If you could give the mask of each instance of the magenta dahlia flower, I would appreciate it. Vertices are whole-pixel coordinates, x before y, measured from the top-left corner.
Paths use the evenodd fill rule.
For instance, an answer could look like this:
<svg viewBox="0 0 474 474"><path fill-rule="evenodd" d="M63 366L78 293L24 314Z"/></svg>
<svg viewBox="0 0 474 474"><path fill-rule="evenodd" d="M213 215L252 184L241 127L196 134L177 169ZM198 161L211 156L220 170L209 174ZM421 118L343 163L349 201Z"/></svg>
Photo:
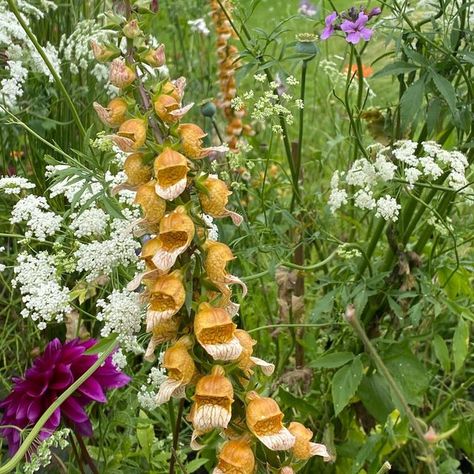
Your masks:
<svg viewBox="0 0 474 474"><path fill-rule="evenodd" d="M33 426L52 403L97 361L98 355L87 355L83 353L97 342L93 339L83 341L76 339L62 344L58 339L54 339L47 346L43 354L34 360L33 366L26 371L23 377L13 377L13 387L11 392L0 404L3 415L0 421L0 426L11 425L0 429L0 435L7 439L11 456L18 450L21 440L20 429ZM53 413L39 434L39 440L45 440L55 431L63 417L76 432L89 437L92 433L92 426L84 407L94 401L106 403L104 390L122 387L130 381L129 377L118 370L112 363L110 355L101 366L57 409Z"/></svg>

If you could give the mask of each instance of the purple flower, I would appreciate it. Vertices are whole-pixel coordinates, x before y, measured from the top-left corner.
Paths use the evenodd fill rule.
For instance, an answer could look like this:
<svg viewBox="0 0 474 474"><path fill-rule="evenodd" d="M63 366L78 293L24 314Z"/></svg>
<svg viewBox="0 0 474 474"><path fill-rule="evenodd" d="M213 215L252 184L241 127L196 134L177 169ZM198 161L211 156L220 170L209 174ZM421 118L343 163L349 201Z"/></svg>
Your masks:
<svg viewBox="0 0 474 474"><path fill-rule="evenodd" d="M362 12L360 12L357 19L355 21L345 20L341 25L340 29L346 33L346 41L353 44L357 44L361 39L368 41L372 37L373 31L365 26L368 20L368 16Z"/></svg>
<svg viewBox="0 0 474 474"><path fill-rule="evenodd" d="M380 15L382 10L381 9L380 7L374 7L368 14L369 19L370 19L374 16L376 16Z"/></svg>
<svg viewBox="0 0 474 474"><path fill-rule="evenodd" d="M325 18L325 27L322 33L321 34L321 40L325 40L329 38L334 32L334 24L337 18L338 17L337 12L333 12Z"/></svg>
<svg viewBox="0 0 474 474"><path fill-rule="evenodd" d="M310 17L316 16L317 10L316 6L312 4L309 0L300 0L300 2L298 12L303 15Z"/></svg>
<svg viewBox="0 0 474 474"><path fill-rule="evenodd" d="M14 454L19 448L21 439L20 430L34 425L51 404L97 361L98 355L85 355L84 352L95 344L95 339L84 341L77 339L61 344L60 339L55 339L47 345L43 355L35 359L33 366L26 371L24 377L13 377L13 388L10 394L0 402L0 408L3 412L0 425L13 425L20 429L8 427L0 429L0 435L6 438L8 442L10 455ZM102 403L106 402L104 390L122 387L130 381L130 377L117 370L109 356L101 366L57 409L53 413L39 434L39 440L45 440L58 428L62 415L78 433L87 436L92 435L92 426L84 407L94 401Z"/></svg>

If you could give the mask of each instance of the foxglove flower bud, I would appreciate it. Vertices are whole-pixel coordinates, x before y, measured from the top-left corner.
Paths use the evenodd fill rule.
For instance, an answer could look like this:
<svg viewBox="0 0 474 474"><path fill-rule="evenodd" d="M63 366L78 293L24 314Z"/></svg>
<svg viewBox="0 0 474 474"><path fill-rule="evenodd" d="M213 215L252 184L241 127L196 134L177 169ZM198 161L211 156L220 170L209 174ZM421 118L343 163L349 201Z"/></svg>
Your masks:
<svg viewBox="0 0 474 474"><path fill-rule="evenodd" d="M160 67L164 65L166 61L165 52L165 48L164 44L160 44L157 49L151 49L146 52L143 56L143 61L149 65L153 67Z"/></svg>
<svg viewBox="0 0 474 474"><path fill-rule="evenodd" d="M213 307L207 303L202 303L199 308L194 320L194 330L197 340L207 353L215 360L234 360L238 358L242 352L242 347L239 341L235 336L236 325L232 321L230 316L225 309Z"/></svg>
<svg viewBox="0 0 474 474"><path fill-rule="evenodd" d="M189 169L186 157L170 148L166 148L155 160L154 167L156 182L155 189L157 194L164 199L168 200L172 200L179 196L185 189L187 184L187 173Z"/></svg>
<svg viewBox="0 0 474 474"><path fill-rule="evenodd" d="M255 392L249 392L247 395L248 404L246 408L246 419L247 425L252 433L268 448L275 451L284 450L289 450L294 446L296 439L283 425L282 421L284 416L275 400L267 397L261 397Z"/></svg>
<svg viewBox="0 0 474 474"><path fill-rule="evenodd" d="M119 56L121 52L118 48L111 46L107 46L101 45L94 41L90 41L90 45L94 56L97 61L102 63L107 62Z"/></svg>
<svg viewBox="0 0 474 474"><path fill-rule="evenodd" d="M143 34L142 30L140 28L137 19L133 19L130 21L124 26L122 30L125 36L130 39L134 39Z"/></svg>
<svg viewBox="0 0 474 474"><path fill-rule="evenodd" d="M174 97L170 95L160 94L154 102L154 108L157 115L163 122L170 124L176 123L191 109L194 104L192 103L182 108L179 101Z"/></svg>
<svg viewBox="0 0 474 474"><path fill-rule="evenodd" d="M140 148L145 144L148 126L147 121L142 119L129 119L121 124L117 134L109 136L121 150L125 152L132 152Z"/></svg>
<svg viewBox="0 0 474 474"><path fill-rule="evenodd" d="M250 377L253 373L252 368L256 365L260 367L264 375L270 376L274 371L275 367L274 364L267 362L259 358L252 356L253 352L253 347L257 342L251 337L249 333L241 329L237 329L235 332L235 336L239 341L243 349L238 361L238 366L244 373L246 377Z"/></svg>
<svg viewBox="0 0 474 474"><path fill-rule="evenodd" d="M125 116L127 112L128 108L128 104L123 98L117 97L110 101L106 108L95 102L92 104L99 118L104 125L114 128L120 126L125 120Z"/></svg>
<svg viewBox="0 0 474 474"><path fill-rule="evenodd" d="M120 89L126 88L133 83L136 79L136 74L130 67L126 65L124 60L120 58L117 58L112 61L109 73L109 79L112 84Z"/></svg>

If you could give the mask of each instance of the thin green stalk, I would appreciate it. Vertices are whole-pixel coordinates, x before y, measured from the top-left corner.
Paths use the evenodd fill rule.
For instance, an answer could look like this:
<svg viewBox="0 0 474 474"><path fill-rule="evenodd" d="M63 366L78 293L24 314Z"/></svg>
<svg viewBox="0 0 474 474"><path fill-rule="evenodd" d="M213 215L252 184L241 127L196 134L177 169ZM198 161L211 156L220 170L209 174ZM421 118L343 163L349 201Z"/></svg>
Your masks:
<svg viewBox="0 0 474 474"><path fill-rule="evenodd" d="M384 378L392 390L392 392L398 400L404 411L414 431L420 442L425 462L431 474L435 474L438 472L435 463L433 453L429 444L425 438L423 430L421 425L411 409L404 395L399 386L382 360L380 356L368 337L364 329L360 323L356 314L354 305L349 305L346 310L345 319L363 343L367 352L373 361L377 369Z"/></svg>
<svg viewBox="0 0 474 474"><path fill-rule="evenodd" d="M360 279L368 265L371 258L378 242L382 234L385 227L386 222L383 218L379 218L376 228L375 228L371 239L365 253L366 257L360 262L356 278L356 281Z"/></svg>
<svg viewBox="0 0 474 474"><path fill-rule="evenodd" d="M271 329L283 327L292 328L297 328L301 327L310 328L318 328L337 325L342 325L339 323L329 322L331 323L321 323L317 324L309 323L291 323L273 324L262 326L256 328L250 329L246 332L250 333L255 332L266 329Z"/></svg>
<svg viewBox="0 0 474 474"><path fill-rule="evenodd" d="M98 358L96 362L64 392L51 404L34 426L31 431L20 446L18 450L12 458L7 463L0 467L0 474L5 474L11 472L22 460L30 447L37 437L43 427L57 408L58 408L97 370L114 350L116 345L115 340L112 340L104 351Z"/></svg>
<svg viewBox="0 0 474 474"><path fill-rule="evenodd" d="M384 474L390 471L392 466L391 465L387 460L377 472L376 474Z"/></svg>
<svg viewBox="0 0 474 474"><path fill-rule="evenodd" d="M82 136L86 136L86 131L81 121L76 108L71 98L59 76L50 61L36 37L26 23L16 7L14 0L7 0L8 6L35 47L47 67L51 73L58 87L61 91L70 109L74 119Z"/></svg>

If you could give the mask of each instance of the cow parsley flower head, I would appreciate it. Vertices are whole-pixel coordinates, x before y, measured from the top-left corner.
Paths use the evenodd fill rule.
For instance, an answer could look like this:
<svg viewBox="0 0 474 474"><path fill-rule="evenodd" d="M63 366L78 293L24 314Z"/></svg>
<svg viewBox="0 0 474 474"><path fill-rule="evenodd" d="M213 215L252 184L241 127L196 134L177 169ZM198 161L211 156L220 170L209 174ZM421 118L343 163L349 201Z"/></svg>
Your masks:
<svg viewBox="0 0 474 474"><path fill-rule="evenodd" d="M29 255L25 253L19 254L17 258L17 262L14 268L15 277L12 281L12 285L18 288L22 296L23 308L20 314L25 318L30 318L38 324L38 328L42 330L46 328L47 323L52 322L61 322L66 314L71 310L69 303L69 289L61 286L58 278L53 256L44 251L34 255Z"/></svg>
<svg viewBox="0 0 474 474"><path fill-rule="evenodd" d="M13 208L10 221L13 224L25 222L27 229L24 236L28 238L34 237L40 240L44 240L48 237L56 233L60 228L62 220L60 216L51 211L46 199L42 196L29 195L17 202Z"/></svg>
<svg viewBox="0 0 474 474"><path fill-rule="evenodd" d="M381 217L387 221L390 221L394 222L398 220L399 212L401 206L396 200L396 199L389 195L385 195L387 196L378 199L376 206L377 208L376 217Z"/></svg>
<svg viewBox="0 0 474 474"><path fill-rule="evenodd" d="M70 226L74 233L77 238L95 236L102 236L107 228L107 224L110 216L101 209L96 207L84 210L81 214L71 214L72 220Z"/></svg>
<svg viewBox="0 0 474 474"><path fill-rule="evenodd" d="M0 178L0 191L2 191L6 194L12 194L16 195L20 194L22 190L26 190L35 188L35 185L25 178L20 176L4 176Z"/></svg>

